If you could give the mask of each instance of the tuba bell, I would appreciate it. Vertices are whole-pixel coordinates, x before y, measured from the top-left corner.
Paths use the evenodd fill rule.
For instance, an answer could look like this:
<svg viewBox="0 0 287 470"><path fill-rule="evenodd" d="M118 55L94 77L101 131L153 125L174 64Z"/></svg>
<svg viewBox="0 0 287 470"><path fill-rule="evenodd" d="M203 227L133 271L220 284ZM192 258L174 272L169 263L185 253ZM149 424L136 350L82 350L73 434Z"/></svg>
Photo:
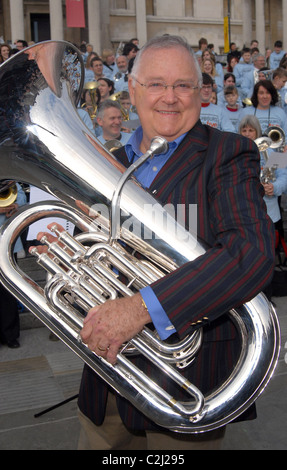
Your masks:
<svg viewBox="0 0 287 470"><path fill-rule="evenodd" d="M49 41L24 49L0 66L0 143L1 179L19 181L38 187L56 197L59 201L49 201L24 207L0 230L0 279L8 290L118 393L129 401L156 424L170 430L185 433L199 433L219 428L242 414L260 395L269 381L277 364L280 346L280 333L276 312L262 293L229 314L236 326L241 343L241 351L232 373L218 388L204 395L182 375L181 370L195 360L204 334L201 328L174 345L159 340L154 331L147 327L121 348L115 366L90 351L80 338L85 312L96 305L118 296L129 296L186 263L205 253L205 248L190 231L186 231L164 207L137 183L132 173L150 157L167 150L167 142L160 137L153 140L151 147L140 159L127 170L115 158L95 137L78 117L76 108L82 89L84 68L80 52L69 43ZM56 223L53 230L59 238L60 244L49 244L49 254L34 254L49 274L47 283L43 289L21 269L13 255L13 247L20 233L34 222L48 217L60 217L70 221L80 229L81 233L75 237L60 231ZM136 354L142 355L144 360L152 363L180 389L186 398L177 400L135 366L131 358ZM124 284L115 269L127 279Z"/></svg>

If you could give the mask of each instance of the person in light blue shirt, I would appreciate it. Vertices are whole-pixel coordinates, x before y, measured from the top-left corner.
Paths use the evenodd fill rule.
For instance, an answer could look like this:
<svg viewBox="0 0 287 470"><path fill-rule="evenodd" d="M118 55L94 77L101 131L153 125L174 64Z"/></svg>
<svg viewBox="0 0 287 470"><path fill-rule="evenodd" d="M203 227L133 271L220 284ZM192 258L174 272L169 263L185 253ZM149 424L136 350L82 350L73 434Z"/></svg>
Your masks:
<svg viewBox="0 0 287 470"><path fill-rule="evenodd" d="M233 73L235 77L235 83L240 95L241 95L241 90L243 79L244 76L248 73L253 71L254 67L252 62L251 61L251 52L249 48L244 48L242 51L242 63L241 61L237 64L235 66L233 70Z"/></svg>
<svg viewBox="0 0 287 470"><path fill-rule="evenodd" d="M238 91L238 97L237 102L238 108L239 108L243 107L241 98L240 97L238 88L236 84L235 75L229 72L224 75L224 80L223 85L224 83L224 88L217 96L217 102L218 106L227 106L228 104L225 97L225 91L226 87L232 86L236 86L236 87Z"/></svg>
<svg viewBox="0 0 287 470"><path fill-rule="evenodd" d="M238 91L236 87L231 85L232 86L227 86L224 91L225 101L226 99L226 105L222 105L225 112L232 124L235 130L236 129L237 129L239 123L239 119L241 107L238 103L239 99L239 95Z"/></svg>
<svg viewBox="0 0 287 470"><path fill-rule="evenodd" d="M278 103L278 93L271 81L267 80L261 80L255 85L253 94L251 100L253 105L240 110L240 120L247 115L252 115L257 117L260 123L262 134L266 133L269 127L277 126L282 128L286 136L287 134L287 130L286 113L279 107L275 105Z"/></svg>
<svg viewBox="0 0 287 470"><path fill-rule="evenodd" d="M114 77L118 70L115 60L115 55L112 49L104 49L102 54L103 64L103 72L105 77L113 81Z"/></svg>
<svg viewBox="0 0 287 470"><path fill-rule="evenodd" d="M266 150L267 153L260 151L261 181L265 191L264 200L266 204L267 212L274 224L280 221L281 217L281 213L278 198L280 196L287 191L287 168L278 168L273 172L274 179L266 181L263 177L264 169L267 167L268 159L273 150L270 148ZM262 136L260 123L256 116L247 115L240 121L238 130L239 134L243 135L255 141Z"/></svg>
<svg viewBox="0 0 287 470"><path fill-rule="evenodd" d="M269 65L271 70L277 69L279 67L281 59L283 58L286 52L282 49L283 45L282 41L279 40L274 43L274 49L270 56L269 61Z"/></svg>
<svg viewBox="0 0 287 470"><path fill-rule="evenodd" d="M93 134L95 133L95 129L94 128L93 123L88 112L85 110L81 108L77 108L77 111L79 116L84 123Z"/></svg>
<svg viewBox="0 0 287 470"><path fill-rule="evenodd" d="M277 168L274 172L274 179L266 181L263 180L262 182L265 192L264 199L267 208L267 212L269 216L273 222L275 224L281 220L281 213L278 199L283 193L287 191L287 168ZM266 161L262 153L260 154L261 158L261 169L263 170L266 166ZM273 152L271 148L267 150L268 155Z"/></svg>
<svg viewBox="0 0 287 470"><path fill-rule="evenodd" d="M241 98L243 99L247 98L251 98L254 88L256 81L256 73L258 73L260 69L264 68L266 65L266 61L264 55L260 54L256 54L258 55L253 56L253 66L252 70L247 73L243 75L243 78L241 84Z"/></svg>
<svg viewBox="0 0 287 470"><path fill-rule="evenodd" d="M279 202L279 198L283 193L287 191L287 168L277 168L273 174L274 178L265 179L264 175L264 171L268 164L268 159L272 149L268 148L265 152L260 151L261 180L265 193L263 198L265 202L267 213L272 221L275 229L279 234L282 233L282 223L281 212ZM238 132L242 135L255 141L262 135L260 123L256 116L246 115L241 121L239 125ZM271 300L273 288L272 283L267 287L265 293L268 298Z"/></svg>
<svg viewBox="0 0 287 470"><path fill-rule="evenodd" d="M121 107L117 102L110 100L106 100L101 103L98 109L97 116L97 120L98 124L102 129L102 134L98 136L98 140L104 145L108 142L116 140L117 141L124 145L128 142L131 135L130 133L122 132L123 122L123 117Z"/></svg>
<svg viewBox="0 0 287 470"><path fill-rule="evenodd" d="M202 123L218 129L219 130L231 132L235 132L235 129L228 116L224 108L221 107L210 102L212 93L212 88L213 80L208 74L204 73L202 75L203 79L203 83L202 87L200 91L201 100L202 104L200 116Z"/></svg>

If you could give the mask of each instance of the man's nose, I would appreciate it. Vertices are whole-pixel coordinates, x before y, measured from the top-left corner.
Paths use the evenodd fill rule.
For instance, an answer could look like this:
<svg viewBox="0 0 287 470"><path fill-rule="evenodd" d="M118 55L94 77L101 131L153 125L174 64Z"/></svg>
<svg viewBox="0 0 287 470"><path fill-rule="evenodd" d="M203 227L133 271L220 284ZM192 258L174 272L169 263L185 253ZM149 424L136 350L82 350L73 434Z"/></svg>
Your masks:
<svg viewBox="0 0 287 470"><path fill-rule="evenodd" d="M164 96L165 101L169 102L173 102L177 100L177 96L175 90L173 86L166 86L165 90L164 91L163 98Z"/></svg>

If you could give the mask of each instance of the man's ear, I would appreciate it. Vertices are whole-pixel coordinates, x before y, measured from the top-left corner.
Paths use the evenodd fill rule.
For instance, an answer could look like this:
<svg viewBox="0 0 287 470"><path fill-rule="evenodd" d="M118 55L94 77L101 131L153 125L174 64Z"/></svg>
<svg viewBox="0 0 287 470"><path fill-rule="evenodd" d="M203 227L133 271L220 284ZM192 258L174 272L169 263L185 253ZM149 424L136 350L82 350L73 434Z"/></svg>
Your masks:
<svg viewBox="0 0 287 470"><path fill-rule="evenodd" d="M133 78L131 77L130 76L128 81L129 93L132 106L133 105L135 105L134 95L135 89L133 85Z"/></svg>

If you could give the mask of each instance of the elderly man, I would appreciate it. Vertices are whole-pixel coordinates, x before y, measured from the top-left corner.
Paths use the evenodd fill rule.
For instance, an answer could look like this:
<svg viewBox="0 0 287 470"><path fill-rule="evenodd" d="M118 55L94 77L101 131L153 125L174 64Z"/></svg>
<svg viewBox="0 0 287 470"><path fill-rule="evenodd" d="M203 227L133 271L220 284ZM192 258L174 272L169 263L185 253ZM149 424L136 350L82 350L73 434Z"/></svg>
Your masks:
<svg viewBox="0 0 287 470"><path fill-rule="evenodd" d="M122 55L118 57L117 56L116 62L118 70L118 74L117 72L114 77L115 87L115 92L128 91L128 69L129 61L127 57L127 56Z"/></svg>
<svg viewBox="0 0 287 470"><path fill-rule="evenodd" d="M181 37L165 36L152 40L143 47L137 56L129 83L132 104L136 106L142 126L138 128L126 146L118 151L118 159L128 166L149 149L152 138L158 135L169 141L169 151L146 162L136 173L138 180L153 193L162 204L198 204L198 234L210 247L204 255L188 263L129 298L119 298L92 309L87 316L81 336L90 349L115 364L119 347L143 329L145 325L152 322L162 340L175 333L181 338L192 331L197 322L204 326L205 339L197 360L184 371L189 380L205 392L214 388L232 371L238 348L235 330L226 312L250 299L268 284L272 275L274 258L272 225L262 201L262 190L259 180L259 154L252 141L232 133L224 133L200 123L201 99L201 74L191 49ZM200 436L177 436L156 426L125 400L116 395L117 408L114 395L97 375L85 365L79 398L83 431L81 448L106 449L180 449L203 448L217 448L225 430L212 431ZM150 367L147 373L158 378L158 371Z"/></svg>
<svg viewBox="0 0 287 470"><path fill-rule="evenodd" d="M92 351L114 365L120 346L138 333L151 322L162 340L172 337L183 338L197 328L203 327L204 341L195 361L184 370L183 375L205 394L218 387L233 371L240 348L235 328L227 312L251 299L269 283L273 273L274 255L274 238L271 221L266 213L259 177L259 156L257 146L250 140L236 134L222 132L200 123L201 100L200 91L202 78L196 59L188 44L180 37L168 35L151 40L138 52L129 82L130 97L137 110L141 124L124 147L118 150L117 159L128 167L149 149L153 137L162 136L169 142L169 151L146 162L136 173L136 178L163 204L184 205L197 204L198 237L209 246L204 254L182 266L131 296L112 300L92 309L86 318L81 333L82 339ZM155 449L162 450L219 448L224 434L224 428L199 435L179 435L161 428L109 388L89 367L85 365L78 401L82 426L80 449ZM174 385L143 357L134 357L133 362L141 364L143 370L169 393L174 393ZM250 409L241 420L253 417ZM187 215L186 226L190 227Z"/></svg>

